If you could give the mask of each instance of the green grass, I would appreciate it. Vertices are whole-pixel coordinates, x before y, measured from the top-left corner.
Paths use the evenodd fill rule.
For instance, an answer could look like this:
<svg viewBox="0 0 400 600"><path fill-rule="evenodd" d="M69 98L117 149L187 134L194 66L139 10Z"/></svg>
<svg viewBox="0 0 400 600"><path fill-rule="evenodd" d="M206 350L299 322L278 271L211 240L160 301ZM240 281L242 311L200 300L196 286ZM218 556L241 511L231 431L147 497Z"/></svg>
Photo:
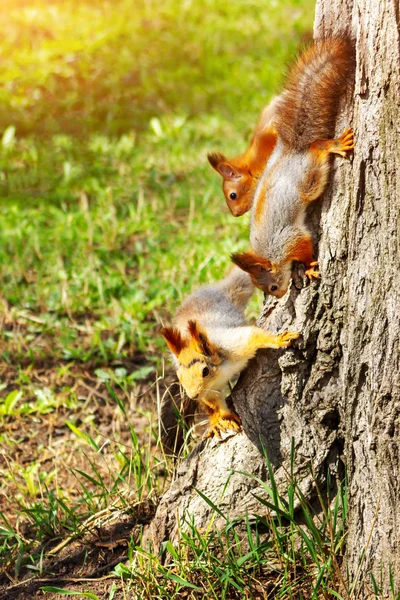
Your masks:
<svg viewBox="0 0 400 600"><path fill-rule="evenodd" d="M7 58L3 66L4 95L0 120L5 126L0 153L1 229L0 272L7 309L24 321L33 336L45 330L46 338L57 332L60 339L55 350L65 357L86 360L94 356L104 361L135 349L149 353L149 340L154 338L154 325L167 316L194 285L222 276L229 264L229 252L246 243L247 219L235 220L226 210L220 191L220 180L207 164L206 152L218 147L230 153L242 150L260 111L271 96L305 28L311 21L311 2L264 6L260 3L233 2L227 11L222 3L179 3L172 0L156 7L138 1L132 14L131 2L106 3L32 2L9 8L0 49ZM140 81L126 79L133 68L141 72ZM31 126L36 137L20 137ZM80 322L90 313L90 327ZM28 320L33 313L44 323ZM26 356L26 346L16 344Z"/></svg>
<svg viewBox="0 0 400 600"><path fill-rule="evenodd" d="M310 0L273 1L169 0L163 3L148 1L7 0L0 19L2 29L0 79L0 280L0 562L15 585L30 576L55 577L55 558L65 560L82 551L81 562L71 568L71 577L82 579L82 569L95 565L111 577L107 593L109 599L144 589L147 598L258 598L264 592L273 598L329 598L357 592L347 587L341 564L346 506L345 488L331 503L321 498L323 520L316 522L294 479L289 476L286 497L278 497L270 476L270 498L255 518L226 524L222 531L202 535L189 520L180 545L165 544L161 558L141 544L141 533L172 477L174 466L160 446L156 409L173 378L159 329L193 287L222 277L229 267L229 253L247 245L248 218L234 219L225 206L219 178L207 163L206 153L217 149L233 155L244 149L261 109L278 90L286 65L303 39L311 34L314 2ZM98 538L115 539L110 532L115 522L130 517L129 533L124 532L121 550L96 550ZM54 580L50 588L68 588L97 597L97 585L82 580L74 586ZM385 575L371 580L371 591L379 598ZM249 316L256 317L262 301L258 295L249 306ZM299 528L292 503L297 500L305 526Z"/></svg>
<svg viewBox="0 0 400 600"><path fill-rule="evenodd" d="M311 28L314 4L309 0L273 1L268 2L236 0L228 4L212 0L150 2L143 0L127 0L88 2L73 0L7 0L0 20L2 32L0 49L3 60L0 72L1 94L0 124L12 123L23 131L57 132L61 130L79 134L101 130L105 133L119 134L131 128L145 130L150 117L175 113L193 117L210 114L250 126L246 115L250 110L256 114L281 77L283 62L287 60L306 28Z"/></svg>
<svg viewBox="0 0 400 600"><path fill-rule="evenodd" d="M257 480L267 493L269 500L260 500L260 513L250 517L246 515L231 522L206 496L198 492L214 511L209 528L200 533L189 517L182 529L182 543L177 547L166 541L161 559L141 546L137 547L134 567L117 566L115 571L134 584L139 580L145 587L149 598L154 597L174 598L185 589L191 598L237 599L262 597L287 598L331 598L333 591L339 599L347 597L348 591L341 572L342 551L344 543L344 528L347 511L347 491L345 487L340 488L332 505L320 498L323 516L321 520L316 519L314 510L305 499L296 480L288 475L286 493L279 496L271 465L266 457L271 479L267 483ZM220 531L211 526L215 516L225 519L225 525Z"/></svg>

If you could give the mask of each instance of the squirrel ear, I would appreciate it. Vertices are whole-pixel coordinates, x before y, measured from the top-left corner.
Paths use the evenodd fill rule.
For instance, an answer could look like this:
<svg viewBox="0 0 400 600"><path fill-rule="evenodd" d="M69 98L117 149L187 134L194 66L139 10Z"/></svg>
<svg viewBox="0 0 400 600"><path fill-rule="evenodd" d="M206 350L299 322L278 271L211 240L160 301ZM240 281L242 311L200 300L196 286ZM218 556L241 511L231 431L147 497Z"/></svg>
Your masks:
<svg viewBox="0 0 400 600"><path fill-rule="evenodd" d="M206 333L200 329L196 321L192 320L188 322L188 329L191 336L195 341L197 345L200 352L204 355L210 357L214 355L217 351L217 349L210 341Z"/></svg>
<svg viewBox="0 0 400 600"><path fill-rule="evenodd" d="M211 153L207 155L207 157L210 164L225 180L236 180L242 177L241 173L238 171L229 163L224 155L220 153Z"/></svg>
<svg viewBox="0 0 400 600"><path fill-rule="evenodd" d="M226 162L226 157L221 153L209 153L207 156L209 162L212 167L216 170L218 170L218 167L220 163Z"/></svg>
<svg viewBox="0 0 400 600"><path fill-rule="evenodd" d="M235 253L231 255L231 260L239 267L246 272L256 275L260 271L260 267L261 268L267 271L271 271L272 265L267 259L257 255L252 251L241 253Z"/></svg>
<svg viewBox="0 0 400 600"><path fill-rule="evenodd" d="M187 342L183 338L181 334L177 328L173 327L166 327L161 329L161 334L164 338L170 350L174 354L178 357L183 348L187 346Z"/></svg>

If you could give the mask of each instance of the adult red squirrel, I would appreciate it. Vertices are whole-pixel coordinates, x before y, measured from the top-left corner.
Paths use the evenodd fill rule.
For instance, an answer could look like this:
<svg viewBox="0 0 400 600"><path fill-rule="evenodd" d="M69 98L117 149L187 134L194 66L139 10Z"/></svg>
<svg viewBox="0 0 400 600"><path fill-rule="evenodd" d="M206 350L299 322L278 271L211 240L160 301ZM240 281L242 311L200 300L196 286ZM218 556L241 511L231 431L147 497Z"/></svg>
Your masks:
<svg viewBox="0 0 400 600"><path fill-rule="evenodd" d="M251 209L256 188L259 180L272 153L277 141L277 134L273 125L274 116L280 100L279 96L274 98L268 106L264 108L256 127L248 148L244 153L228 160L222 153L208 153L209 164L223 177L223 190L227 205L234 216L238 217Z"/></svg>
<svg viewBox="0 0 400 600"><path fill-rule="evenodd" d="M305 220L307 205L322 195L327 184L330 168L330 154L339 154L345 158L354 147L353 133L349 128L337 139L332 139L340 97L349 81L353 68L353 49L349 40L343 37L318 41L303 53L290 71L283 94L279 97L274 116L274 127L277 133L277 142L256 189L252 208L250 233L251 251L232 255L233 262L249 274L254 284L265 292L281 298L289 287L293 260L302 262L306 265L308 278L319 277L315 267L312 239Z"/></svg>

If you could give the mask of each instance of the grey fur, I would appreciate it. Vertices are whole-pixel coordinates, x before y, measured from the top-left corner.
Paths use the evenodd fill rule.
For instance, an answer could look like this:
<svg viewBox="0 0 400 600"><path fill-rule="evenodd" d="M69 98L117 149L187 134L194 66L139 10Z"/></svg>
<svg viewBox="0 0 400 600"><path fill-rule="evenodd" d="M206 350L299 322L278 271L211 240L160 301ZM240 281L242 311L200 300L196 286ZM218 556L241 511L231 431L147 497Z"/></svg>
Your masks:
<svg viewBox="0 0 400 600"><path fill-rule="evenodd" d="M246 324L244 309L254 291L254 287L249 275L235 266L224 279L213 284L203 286L191 294L183 303L177 312L174 323L182 333L186 333L187 324L189 320L197 321L200 326L210 333L215 329L235 328Z"/></svg>
<svg viewBox="0 0 400 600"><path fill-rule="evenodd" d="M257 254L266 258L276 265L283 259L283 249L299 236L309 235L308 231L304 224L304 206L300 199L299 194L305 174L309 168L310 157L308 152L285 153L282 142L278 140L277 145L267 165L256 191L255 198L251 214L251 224L250 239L252 247ZM263 211L258 222L256 222L257 206L258 202L264 203ZM268 192L265 191L265 183L268 178ZM269 196L266 204L265 195Z"/></svg>

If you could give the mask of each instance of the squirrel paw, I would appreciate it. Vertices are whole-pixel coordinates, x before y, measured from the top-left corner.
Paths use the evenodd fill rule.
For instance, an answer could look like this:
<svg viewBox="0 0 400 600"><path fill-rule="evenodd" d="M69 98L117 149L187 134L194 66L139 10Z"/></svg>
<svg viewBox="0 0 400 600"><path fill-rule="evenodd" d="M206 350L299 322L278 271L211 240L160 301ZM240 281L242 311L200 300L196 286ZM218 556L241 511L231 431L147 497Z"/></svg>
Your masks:
<svg viewBox="0 0 400 600"><path fill-rule="evenodd" d="M280 334L280 342L282 346L283 347L287 347L291 345L292 341L299 338L301 334L297 332L292 332L287 330Z"/></svg>
<svg viewBox="0 0 400 600"><path fill-rule="evenodd" d="M205 438L209 438L215 436L221 439L221 433L224 433L230 430L240 433L242 430L240 418L236 415L232 413L224 414L218 413L211 416L210 421L210 426L205 435Z"/></svg>
<svg viewBox="0 0 400 600"><path fill-rule="evenodd" d="M354 134L351 128L344 130L344 132L336 141L335 153L340 155L346 159L350 151L354 150Z"/></svg>
<svg viewBox="0 0 400 600"><path fill-rule="evenodd" d="M305 272L306 276L311 280L315 279L316 280L320 279L321 277L320 273L314 269L314 267L318 267L318 261L314 261L310 263L310 268L306 269Z"/></svg>

